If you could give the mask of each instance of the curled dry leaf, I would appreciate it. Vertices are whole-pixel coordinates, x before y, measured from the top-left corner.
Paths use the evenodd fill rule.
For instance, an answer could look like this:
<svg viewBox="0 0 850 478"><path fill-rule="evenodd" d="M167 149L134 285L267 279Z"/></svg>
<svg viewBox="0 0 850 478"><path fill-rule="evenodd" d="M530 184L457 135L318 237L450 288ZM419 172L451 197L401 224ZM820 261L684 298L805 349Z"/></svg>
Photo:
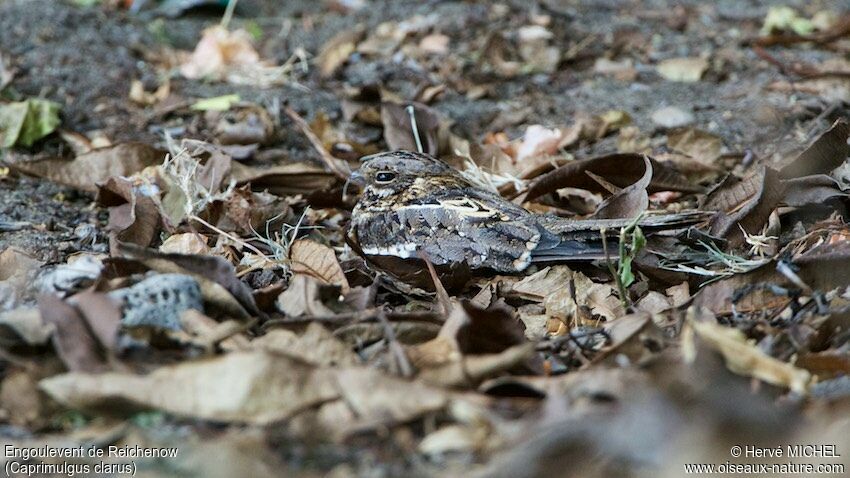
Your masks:
<svg viewBox="0 0 850 478"><path fill-rule="evenodd" d="M94 192L98 191L98 184L114 176L130 176L148 167L161 164L165 156L162 151L143 143L123 143L113 146L94 150L78 156L72 160L58 159L50 159L34 162L25 162L11 163L10 167L28 174L48 179L52 181L86 191Z"/></svg>
<svg viewBox="0 0 850 478"><path fill-rule="evenodd" d="M812 204L821 204L833 198L841 197L846 198L849 194L841 189L839 183L832 177L825 174L816 174L785 180L783 182L784 188L782 202L787 205L797 207Z"/></svg>
<svg viewBox="0 0 850 478"><path fill-rule="evenodd" d="M842 164L850 155L850 145L848 145L848 137L850 137L850 123L843 118L836 121L829 130L824 133L817 139L802 153L779 170L780 178L789 179L818 174L827 174Z"/></svg>
<svg viewBox="0 0 850 478"><path fill-rule="evenodd" d="M722 355L726 361L727 367L733 372L741 375L753 377L775 385L788 388L796 393L805 394L811 382L811 374L807 371L776 359L767 355L753 344L747 342L746 337L738 330L706 321L700 321L691 319L688 323L697 336ZM687 338L685 338L685 347L687 347Z"/></svg>
<svg viewBox="0 0 850 478"><path fill-rule="evenodd" d="M122 177L115 176L108 179L98 187L97 201L100 205L109 207L109 221L106 229L114 234L119 241L124 241L145 247L151 245L157 238L164 225L161 209L149 188L138 187L132 180Z"/></svg>
<svg viewBox="0 0 850 478"><path fill-rule="evenodd" d="M566 187L583 189L593 192L608 192L588 172L601 178L617 187L625 188L639 181L646 174L645 155L637 154L614 154L570 162L533 180L526 191L514 201L530 201L544 195ZM650 159L653 174L647 189L650 192L666 191L699 192L702 188L692 185L682 176L669 167Z"/></svg>
<svg viewBox="0 0 850 478"><path fill-rule="evenodd" d="M562 146L562 142L570 142L570 134L576 129L567 129L563 130L558 128L549 129L540 125L531 125L526 128L522 141L516 146L516 160L521 161L532 158L556 154ZM568 141L564 141L566 137Z"/></svg>
<svg viewBox="0 0 850 478"><path fill-rule="evenodd" d="M159 248L160 252L171 254L184 254L209 255L211 250L207 243L207 238L197 233L182 233L173 235L168 237Z"/></svg>
<svg viewBox="0 0 850 478"><path fill-rule="evenodd" d="M592 217L598 219L633 218L638 216L644 212L649 207L649 198L647 192L647 188L651 181L653 174L652 164L647 156L644 156L645 170L643 176L634 183L618 191L601 203Z"/></svg>
<svg viewBox="0 0 850 478"><path fill-rule="evenodd" d="M288 196L300 194L309 194L316 191L329 189L336 181L334 174L330 173L321 167L308 163L298 163L286 164L265 169L256 168L238 163L232 163L231 176L236 180L238 185L250 184L254 191L265 191L280 196Z"/></svg>
<svg viewBox="0 0 850 478"><path fill-rule="evenodd" d="M390 150L398 150L417 151L417 146L410 115L407 108L413 106L416 125L423 150L426 154L436 155L439 149L438 138L438 132L440 125L440 120L436 111L423 104L413 103L405 103L383 102L381 108L381 117L384 128L384 137Z"/></svg>
<svg viewBox="0 0 850 478"><path fill-rule="evenodd" d="M320 298L320 289L321 283L316 279L311 276L303 274L295 274L290 280L288 288L276 298L276 308L288 317L315 316L328 316L333 314L333 311L323 304Z"/></svg>
<svg viewBox="0 0 850 478"><path fill-rule="evenodd" d="M304 274L317 279L327 284L339 286L343 294L349 291L349 284L333 250L325 245L306 239L300 239L293 242L290 248L289 258L291 270L296 273Z"/></svg>
<svg viewBox="0 0 850 478"><path fill-rule="evenodd" d="M326 43L319 52L316 60L322 77L329 77L335 73L355 50L356 44L363 36L365 31L361 27L356 29L343 31L337 34Z"/></svg>
<svg viewBox="0 0 850 478"><path fill-rule="evenodd" d="M765 166L761 166L749 176L738 182L728 180L709 194L702 209L716 212L710 223L710 234L728 239L731 246L736 247L744 244L745 237L741 229L750 234L759 234L766 223L770 215L779 203L783 195L784 187L777 172L773 169Z"/></svg>

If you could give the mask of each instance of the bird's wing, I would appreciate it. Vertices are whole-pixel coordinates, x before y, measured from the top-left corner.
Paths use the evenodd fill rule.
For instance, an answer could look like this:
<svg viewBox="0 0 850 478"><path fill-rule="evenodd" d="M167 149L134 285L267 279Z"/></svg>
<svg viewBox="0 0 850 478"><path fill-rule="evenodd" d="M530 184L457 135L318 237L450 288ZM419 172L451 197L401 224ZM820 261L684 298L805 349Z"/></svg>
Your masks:
<svg viewBox="0 0 850 478"><path fill-rule="evenodd" d="M474 268L489 268L502 272L514 272L525 269L530 262L531 251L536 247L545 232L539 228L530 213L495 195L487 194L459 183L456 187L443 185L431 195L403 204L395 211L402 225L407 225L414 242L430 261L436 264L464 262Z"/></svg>

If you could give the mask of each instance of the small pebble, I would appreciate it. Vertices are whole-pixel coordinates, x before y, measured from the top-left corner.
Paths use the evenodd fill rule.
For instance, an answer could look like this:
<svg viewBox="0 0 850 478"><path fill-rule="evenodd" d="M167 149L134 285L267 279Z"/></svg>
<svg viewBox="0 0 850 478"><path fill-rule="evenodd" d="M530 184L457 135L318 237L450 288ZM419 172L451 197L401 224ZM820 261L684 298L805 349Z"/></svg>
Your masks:
<svg viewBox="0 0 850 478"><path fill-rule="evenodd" d="M669 129L687 126L695 122L695 116L690 112L674 106L669 106L657 110L651 114L651 118L654 123L661 127Z"/></svg>

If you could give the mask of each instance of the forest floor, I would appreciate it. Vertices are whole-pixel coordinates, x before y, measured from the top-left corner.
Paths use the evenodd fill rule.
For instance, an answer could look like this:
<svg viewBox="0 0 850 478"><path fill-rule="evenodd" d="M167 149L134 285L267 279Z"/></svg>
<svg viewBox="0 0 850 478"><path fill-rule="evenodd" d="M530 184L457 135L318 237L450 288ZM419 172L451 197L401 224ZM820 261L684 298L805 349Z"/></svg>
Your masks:
<svg viewBox="0 0 850 478"><path fill-rule="evenodd" d="M131 461L147 476L297 475L302 476L681 476L685 463L769 463L728 454L730 447L832 444L844 456L800 463L846 464L850 364L845 263L850 264L846 168L850 83L850 15L843 1L774 1L565 0L513 1L241 0L227 26L214 31L225 11L214 3L168 15L168 2L149 2L135 14L119 2L0 0L0 107L33 99L55 102L59 123L29 145L14 142L0 151L0 441L22 447L125 444L179 447L179 457ZM657 237L645 251L629 250L638 272L622 298L622 269L551 267L517 277L485 277L441 297L390 281L350 250L343 233L353 203L341 193L345 174L363 155L414 144L404 108L412 102L426 149L462 168L467 155L511 199L547 174L558 184L527 199L526 208L565 216L593 217L602 199L640 181L644 153L656 159L653 181L639 188L645 205L615 212L625 219L650 211L678 212L698 208L715 215L699 228L718 248L694 255ZM195 278L205 313L141 311L143 326L128 323L130 289L143 292L155 274L178 273ZM590 187L562 171L578 160L602 177ZM782 9L789 21L769 31L763 25ZM103 297L125 301L116 309L104 304ZM658 266L675 254L680 266ZM676 176L659 185L661 172Z"/></svg>

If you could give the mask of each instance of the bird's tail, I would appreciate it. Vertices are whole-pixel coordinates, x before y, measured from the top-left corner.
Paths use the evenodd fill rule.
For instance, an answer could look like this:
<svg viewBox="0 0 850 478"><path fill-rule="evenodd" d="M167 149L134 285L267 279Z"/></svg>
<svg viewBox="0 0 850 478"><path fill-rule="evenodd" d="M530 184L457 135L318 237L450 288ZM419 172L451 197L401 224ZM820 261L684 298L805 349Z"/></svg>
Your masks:
<svg viewBox="0 0 850 478"><path fill-rule="evenodd" d="M551 216L545 216L540 219L540 223L550 235L548 243L542 243L532 252L531 261L538 264L579 261L590 261L610 259L616 260L618 256L620 229L634 224L634 219L574 220ZM645 216L636 224L647 232L676 229L681 229L707 220L710 214L699 211L687 211L681 213ZM603 242L603 230L605 237Z"/></svg>

